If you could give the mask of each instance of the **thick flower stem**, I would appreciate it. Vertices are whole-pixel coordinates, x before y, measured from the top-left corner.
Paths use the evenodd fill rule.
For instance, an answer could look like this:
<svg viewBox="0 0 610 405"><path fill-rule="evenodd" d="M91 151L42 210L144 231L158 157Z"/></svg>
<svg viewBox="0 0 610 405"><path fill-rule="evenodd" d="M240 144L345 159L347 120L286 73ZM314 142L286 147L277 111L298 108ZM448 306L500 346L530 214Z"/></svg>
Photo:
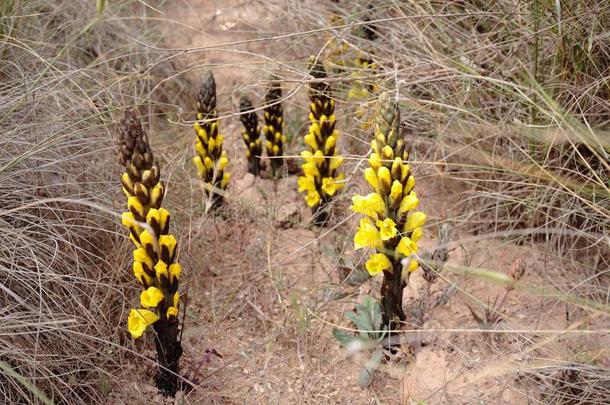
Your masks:
<svg viewBox="0 0 610 405"><path fill-rule="evenodd" d="M390 330L399 329L399 325L396 325L396 318L400 322L405 321L406 317L402 307L402 303L403 291L407 284L403 281L401 276L402 270L402 265L399 260L393 264L392 270L383 272L384 277L381 290L382 300L382 317L384 326L388 326Z"/></svg>
<svg viewBox="0 0 610 405"><path fill-rule="evenodd" d="M159 369L156 376L156 385L160 392L164 395L173 397L179 387L178 375L179 365L179 360L182 354L182 347L179 341L179 331L177 318L159 320L153 325L157 335L155 339L157 356L159 363Z"/></svg>

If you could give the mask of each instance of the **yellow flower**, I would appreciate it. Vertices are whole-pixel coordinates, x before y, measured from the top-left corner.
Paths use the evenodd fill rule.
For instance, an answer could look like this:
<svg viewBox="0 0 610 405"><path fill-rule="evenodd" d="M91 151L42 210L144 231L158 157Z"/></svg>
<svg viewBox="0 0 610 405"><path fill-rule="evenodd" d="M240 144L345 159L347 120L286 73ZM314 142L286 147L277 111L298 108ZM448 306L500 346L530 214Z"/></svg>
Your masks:
<svg viewBox="0 0 610 405"><path fill-rule="evenodd" d="M413 189L415 184L415 180L414 176L410 175L407 180L407 182L404 188L403 193L410 193Z"/></svg>
<svg viewBox="0 0 610 405"><path fill-rule="evenodd" d="M316 165L316 166L320 166L324 161L325 156L323 152L321 150L317 150L314 154L313 156L313 160Z"/></svg>
<svg viewBox="0 0 610 405"><path fill-rule="evenodd" d="M408 272L412 272L411 273L417 270L419 266L418 260L412 259L409 261L408 269L407 267Z"/></svg>
<svg viewBox="0 0 610 405"><path fill-rule="evenodd" d="M135 225L135 219L132 213L130 212L123 212L121 217L123 226L129 228Z"/></svg>
<svg viewBox="0 0 610 405"><path fill-rule="evenodd" d="M181 264L175 263L169 266L170 281L173 282L180 277L182 270Z"/></svg>
<svg viewBox="0 0 610 405"><path fill-rule="evenodd" d="M175 306L171 306L167 309L166 313L166 317L169 318L173 316L174 317L176 317L177 316L179 312L178 308L174 307Z"/></svg>
<svg viewBox="0 0 610 405"><path fill-rule="evenodd" d="M379 154L372 152L369 158L369 161L370 167L377 171L381 165L382 164L381 159Z"/></svg>
<svg viewBox="0 0 610 405"><path fill-rule="evenodd" d="M139 282L143 285L147 285L151 283L152 282L152 278L145 272L142 262L134 261L132 266L134 274L134 275Z"/></svg>
<svg viewBox="0 0 610 405"><path fill-rule="evenodd" d="M170 216L169 212L164 207L159 209L151 209L147 215L146 219L147 223L152 224L152 220L156 221L159 225L160 230L163 231L168 223Z"/></svg>
<svg viewBox="0 0 610 405"><path fill-rule="evenodd" d="M207 153L204 148L203 144L199 141L200 142L196 142L195 148L197 155L203 158L207 156Z"/></svg>
<svg viewBox="0 0 610 405"><path fill-rule="evenodd" d="M379 180L375 172L372 168L369 167L364 170L364 176L366 180L376 192L379 190Z"/></svg>
<svg viewBox="0 0 610 405"><path fill-rule="evenodd" d="M350 207L352 211L366 215L367 215L373 218L377 218L377 215L385 214L386 207L382 197L376 193L370 193L366 196L355 195L352 197L353 205Z"/></svg>
<svg viewBox="0 0 610 405"><path fill-rule="evenodd" d="M381 239L385 241L391 239L396 235L398 231L396 228L396 224L391 218L387 218L382 221L378 220L376 224L378 228L379 226Z"/></svg>
<svg viewBox="0 0 610 405"><path fill-rule="evenodd" d="M325 142L324 149L327 154L331 152L329 151L335 146L336 142L336 137L332 135L328 137Z"/></svg>
<svg viewBox="0 0 610 405"><path fill-rule="evenodd" d="M383 187L384 192L389 192L390 190L391 185L392 181L390 172L388 168L384 166L383 166L378 169L377 176L379 180L380 185L384 186Z"/></svg>
<svg viewBox="0 0 610 405"><path fill-rule="evenodd" d="M135 217L136 215L141 218L145 218L145 208L140 202L138 198L134 196L128 198L128 207Z"/></svg>
<svg viewBox="0 0 610 405"><path fill-rule="evenodd" d="M409 211L414 209L417 208L419 201L417 196L415 192L412 192L405 196L400 203L398 213L399 216L403 214L405 214Z"/></svg>
<svg viewBox="0 0 610 405"><path fill-rule="evenodd" d="M171 262L173 258L174 254L174 251L177 243L176 238L172 235L161 235L159 238L159 244L162 250L162 251L166 249L169 254L169 259L171 259L166 262Z"/></svg>
<svg viewBox="0 0 610 405"><path fill-rule="evenodd" d="M395 201L399 201L402 197L402 192L403 188L402 185L399 180L394 180L392 184L390 194L391 202L394 203Z"/></svg>
<svg viewBox="0 0 610 405"><path fill-rule="evenodd" d="M327 177L322 179L322 184L321 188L323 192L327 195L332 197L337 191L343 187L343 184L339 182L339 180L331 177Z"/></svg>
<svg viewBox="0 0 610 405"><path fill-rule="evenodd" d="M317 205L320 201L320 197L319 193L315 190L309 190L307 194L306 199L306 203L307 203L309 207L313 207Z"/></svg>
<svg viewBox="0 0 610 405"><path fill-rule="evenodd" d="M382 247L382 241L380 233L377 227L372 224L367 218L362 218L360 221L359 227L354 237L354 249L358 249L366 247Z"/></svg>
<svg viewBox="0 0 610 405"><path fill-rule="evenodd" d="M298 186L298 192L311 191L316 191L315 180L313 177L309 176L299 176L297 180Z"/></svg>
<svg viewBox="0 0 610 405"><path fill-rule="evenodd" d="M148 326L159 320L159 316L153 312L149 310L143 309L131 309L128 319L128 329L131 335L135 339L140 338Z"/></svg>
<svg viewBox="0 0 610 405"><path fill-rule="evenodd" d="M147 248L147 247L151 247L154 251L156 251L155 247L156 241L155 237L147 230L144 230L139 236L142 247Z"/></svg>
<svg viewBox="0 0 610 405"><path fill-rule="evenodd" d="M404 228L404 232L409 232L413 230L422 226L425 222L426 216L423 212L419 211L413 213L408 216L407 221Z"/></svg>
<svg viewBox="0 0 610 405"><path fill-rule="evenodd" d="M226 156L222 156L219 160L218 166L219 168L219 170L224 170L228 163L228 159ZM224 152L223 150L223 154L225 154Z"/></svg>
<svg viewBox="0 0 610 405"><path fill-rule="evenodd" d="M394 158L394 153L393 149L389 145L385 145L382 149L382 156L385 162L386 161L392 161Z"/></svg>
<svg viewBox="0 0 610 405"><path fill-rule="evenodd" d="M314 177L319 177L320 175L319 171L315 163L304 163L302 166L303 173L307 176Z"/></svg>
<svg viewBox="0 0 610 405"><path fill-rule="evenodd" d="M164 296L162 291L158 287L150 286L140 294L140 298L141 304L144 308L154 308L163 300Z"/></svg>
<svg viewBox="0 0 610 405"><path fill-rule="evenodd" d="M212 154L214 150L216 145L216 142L214 138L210 138L208 141L207 149L208 153Z"/></svg>
<svg viewBox="0 0 610 405"><path fill-rule="evenodd" d="M314 135L312 133L308 133L310 134L305 135L304 140L307 145L311 147L312 150L317 150L319 149Z"/></svg>
<svg viewBox="0 0 610 405"><path fill-rule="evenodd" d="M338 169L342 164L344 162L344 158L340 156L335 156L330 159L330 164L329 166L331 171L334 170Z"/></svg>
<svg viewBox="0 0 610 405"><path fill-rule="evenodd" d="M205 177L206 169L199 156L195 156L192 160L196 167L198 176L201 177Z"/></svg>
<svg viewBox="0 0 610 405"><path fill-rule="evenodd" d="M412 241L416 242L420 240L423 234L422 228L421 227L417 227L419 228L416 228L412 231L411 238Z"/></svg>
<svg viewBox="0 0 610 405"><path fill-rule="evenodd" d="M226 187L230 180L231 176L231 174L227 172L224 173L220 184L221 188L226 188Z"/></svg>
<svg viewBox="0 0 610 405"><path fill-rule="evenodd" d="M372 255L368 261L366 262L365 266L370 275L374 276L379 273L392 267L390 260L382 253L377 253Z"/></svg>
<svg viewBox="0 0 610 405"><path fill-rule="evenodd" d="M155 273L158 280L161 281L163 275L166 279L167 278L169 277L168 268L167 264L161 260L154 266Z"/></svg>
<svg viewBox="0 0 610 405"><path fill-rule="evenodd" d="M279 156L280 151L279 149L279 145L273 145L273 155L275 156Z"/></svg>
<svg viewBox="0 0 610 405"><path fill-rule="evenodd" d="M312 153L309 151L302 151L300 155L301 155L305 162L306 163L312 163L314 162Z"/></svg>
<svg viewBox="0 0 610 405"><path fill-rule="evenodd" d="M214 165L213 160L208 156L207 155L204 159L204 164L207 170L208 169L212 169Z"/></svg>
<svg viewBox="0 0 610 405"><path fill-rule="evenodd" d="M152 269L154 265L152 259L149 257L144 248L138 248L133 251L133 258L135 262L139 262L145 264L146 264L149 269Z"/></svg>
<svg viewBox="0 0 610 405"><path fill-rule="evenodd" d="M396 248L396 252L405 256L409 256L412 254L416 253L418 249L417 244L411 239L407 237L403 237L398 244Z"/></svg>

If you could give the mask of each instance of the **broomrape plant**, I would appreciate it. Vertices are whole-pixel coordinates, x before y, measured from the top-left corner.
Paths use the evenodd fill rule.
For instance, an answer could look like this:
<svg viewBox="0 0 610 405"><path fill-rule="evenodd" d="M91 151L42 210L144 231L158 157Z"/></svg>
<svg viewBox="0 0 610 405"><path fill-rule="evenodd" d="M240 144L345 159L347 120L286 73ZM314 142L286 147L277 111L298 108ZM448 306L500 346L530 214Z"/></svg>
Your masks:
<svg viewBox="0 0 610 405"><path fill-rule="evenodd" d="M178 286L182 268L175 260L177 242L175 237L169 233L170 215L167 209L161 207L165 189L164 184L160 179L159 165L155 161L146 135L135 112L126 112L120 124L119 158L126 170L121 177L124 193L127 198L128 211L122 214L122 224L130 230L130 239L135 247L133 254L133 274L143 289L140 295L140 309L131 309L128 319L128 330L134 339L140 338L151 324L156 333L155 341L158 360L160 367L156 377L156 385L164 394L173 396L177 390L179 359L183 351L178 337L179 329L179 299Z"/></svg>
<svg viewBox="0 0 610 405"><path fill-rule="evenodd" d="M265 124L263 128L263 133L266 139L266 150L271 162L271 166L273 175L277 176L283 164L282 160L283 150L283 145L286 141L286 137L283 133L284 120L283 119L283 111L281 102L282 94L280 83L276 77L274 77L268 90L265 96L265 101L266 105L264 111L264 116Z"/></svg>
<svg viewBox="0 0 610 405"><path fill-rule="evenodd" d="M243 96L240 101L240 119L244 127L242 134L242 137L247 147L246 154L248 161L248 171L256 176L260 171L260 159L262 152L262 141L259 139L260 133L258 125L258 117L250 100Z"/></svg>
<svg viewBox="0 0 610 405"><path fill-rule="evenodd" d="M313 224L324 226L330 217L330 202L339 190L344 187L344 174L339 172L339 168L343 162L344 158L338 155L336 144L340 133L335 128L334 101L330 97L331 90L329 82L322 81L313 82L310 87L310 112L309 117L310 123L309 132L303 137L309 149L300 153L305 162L301 165L302 175L298 177L298 192L306 192L305 200L313 212ZM316 79L325 79L327 76L323 64L317 61L310 66L310 74Z"/></svg>
<svg viewBox="0 0 610 405"><path fill-rule="evenodd" d="M410 274L420 266L415 256L418 250L417 242L422 238L422 227L426 218L424 212L416 211L419 201L414 189L415 179L407 162L408 154L404 139L399 137L400 111L396 102L390 102L386 96L381 96L374 138L371 142L371 153L368 161L370 166L364 170L364 177L374 191L365 196L354 195L351 209L357 213L364 214L354 238L354 249L375 248L375 253L371 255L365 265L366 269L373 276L382 272L384 277L381 293L384 325L391 326L396 320L405 321L405 314L402 308L402 295Z"/></svg>
<svg viewBox="0 0 610 405"><path fill-rule="evenodd" d="M195 156L193 161L197 169L198 176L210 187L206 187L206 194L211 199L211 208L217 208L222 204L223 198L216 190L225 190L230 178L230 174L224 171L228 163L227 153L223 149L224 136L218 131L219 123L216 102L216 85L212 72L208 71L204 76L197 100L197 120L194 125L196 133Z"/></svg>

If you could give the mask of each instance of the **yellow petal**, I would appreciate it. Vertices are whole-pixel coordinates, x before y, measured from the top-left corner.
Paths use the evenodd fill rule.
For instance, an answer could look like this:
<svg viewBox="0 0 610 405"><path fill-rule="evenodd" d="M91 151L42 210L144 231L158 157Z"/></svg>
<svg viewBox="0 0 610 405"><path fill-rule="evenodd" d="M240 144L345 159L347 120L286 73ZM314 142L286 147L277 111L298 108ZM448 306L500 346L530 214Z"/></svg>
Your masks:
<svg viewBox="0 0 610 405"><path fill-rule="evenodd" d="M140 294L140 299L141 305L145 308L154 308L163 300L164 296L162 291L158 287L150 286Z"/></svg>
<svg viewBox="0 0 610 405"><path fill-rule="evenodd" d="M379 194L375 193L370 193L366 196L354 195L352 198L353 205L350 207L354 212L363 214L369 216L373 218L377 218L377 216L385 213L386 207L383 198Z"/></svg>
<svg viewBox="0 0 610 405"><path fill-rule="evenodd" d="M415 242L419 241L423 235L423 232L421 227L420 227L413 229L411 236L411 240Z"/></svg>
<svg viewBox="0 0 610 405"><path fill-rule="evenodd" d="M142 336L148 326L159 320L159 316L153 312L149 310L143 309L131 309L128 319L128 329L132 337L136 339Z"/></svg>
<svg viewBox="0 0 610 405"><path fill-rule="evenodd" d="M152 259L149 257L144 248L138 248L133 251L133 258L135 262L138 262L146 264L148 268L152 269L154 264L153 263Z"/></svg>
<svg viewBox="0 0 610 405"><path fill-rule="evenodd" d="M426 219L426 215L422 212L420 210L409 215L406 223L404 229L405 232L409 232L415 229L424 225Z"/></svg>
<svg viewBox="0 0 610 405"><path fill-rule="evenodd" d="M364 176L366 181L370 184L373 189L373 190L378 191L379 189L379 181L377 176L375 172L372 168L369 167L364 170Z"/></svg>
<svg viewBox="0 0 610 405"><path fill-rule="evenodd" d="M315 181L314 177L308 176L299 176L297 180L298 188L298 192L303 192L307 191L307 192L316 190Z"/></svg>
<svg viewBox="0 0 610 405"><path fill-rule="evenodd" d="M358 249L366 247L382 247L382 241L381 236L377 227L372 224L366 217L360 220L359 228L354 237L354 249Z"/></svg>
<svg viewBox="0 0 610 405"><path fill-rule="evenodd" d="M369 160L370 167L377 171L381 165L382 164L380 155L376 153L371 153Z"/></svg>
<svg viewBox="0 0 610 405"><path fill-rule="evenodd" d="M393 203L396 201L400 201L402 197L402 189L403 189L402 185L399 180L394 180L392 184L390 194L391 202Z"/></svg>
<svg viewBox="0 0 610 405"><path fill-rule="evenodd" d="M391 176L390 172L388 168L384 166L383 166L378 169L377 176L379 180L380 184L386 192L389 192L392 182Z"/></svg>
<svg viewBox="0 0 610 405"><path fill-rule="evenodd" d="M335 156L331 158L329 166L330 168L330 170L336 170L343 164L344 160L344 158L340 156Z"/></svg>
<svg viewBox="0 0 610 405"><path fill-rule="evenodd" d="M398 232L396 224L391 218L387 218L383 220L384 221L379 220L375 223L380 230L381 239L385 241L393 238Z"/></svg>
<svg viewBox="0 0 610 405"><path fill-rule="evenodd" d="M158 280L161 281L162 277L168 278L169 277L168 268L167 264L164 261L160 260L154 267L155 272Z"/></svg>
<svg viewBox="0 0 610 405"><path fill-rule="evenodd" d="M173 306L171 306L167 309L166 313L166 317L168 318L173 317L177 317L179 313L179 309Z"/></svg>
<svg viewBox="0 0 610 405"><path fill-rule="evenodd" d="M385 270L392 268L392 264L388 258L382 253L377 253L372 255L368 261L366 262L365 266L370 275L373 276Z"/></svg>
<svg viewBox="0 0 610 405"><path fill-rule="evenodd" d="M320 201L320 197L319 193L315 190L312 190L308 192L305 200L309 207L315 207Z"/></svg>
<svg viewBox="0 0 610 405"><path fill-rule="evenodd" d="M169 266L170 281L173 282L180 277L182 270L182 266L178 263L174 263Z"/></svg>
<svg viewBox="0 0 610 405"><path fill-rule="evenodd" d="M231 177L231 174L227 172L225 172L224 174L223 172L223 177L222 177L220 185L221 189L225 189L229 182Z"/></svg>
<svg viewBox="0 0 610 405"><path fill-rule="evenodd" d="M409 256L417 252L418 248L417 244L411 239L407 237L403 237L398 244L396 248L396 252L405 256Z"/></svg>
<svg viewBox="0 0 610 405"><path fill-rule="evenodd" d="M415 192L411 192L411 193L404 197L400 203L398 213L399 216L406 214L407 212L416 208L417 208L419 201L417 196Z"/></svg>

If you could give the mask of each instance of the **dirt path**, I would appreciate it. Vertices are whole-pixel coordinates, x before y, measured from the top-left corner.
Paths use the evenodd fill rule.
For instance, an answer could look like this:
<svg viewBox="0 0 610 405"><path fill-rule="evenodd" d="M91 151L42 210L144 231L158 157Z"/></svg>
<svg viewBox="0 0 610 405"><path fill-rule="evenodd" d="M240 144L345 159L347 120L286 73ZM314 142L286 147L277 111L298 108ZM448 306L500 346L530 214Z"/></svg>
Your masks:
<svg viewBox="0 0 610 405"><path fill-rule="evenodd" d="M418 400L429 404L452 403L525 403L528 383L514 380L513 373L516 367L527 365L531 355L531 335L516 333L483 338L465 303L488 303L504 291L482 280L466 282L461 276L451 275L432 286L433 302L445 294L446 302L428 309L420 306L426 289L421 274L415 274L404 300L412 319L419 319L422 329L435 332L407 335L417 344L407 345L389 364L377 373L370 388L362 389L355 382L364 359L348 358L331 333L334 324L348 326L343 316L363 294L378 292L380 280L374 278L360 287L345 285L339 266L339 257L359 258L350 249L356 219L346 209L350 195L344 196L343 210L337 218L346 218L335 231L320 235L308 227L308 212L296 190L296 177L290 176L275 182L246 175L245 159L238 121L234 117L221 121L234 177L230 190L233 197L226 217L190 218L192 230L190 250L198 255L190 260L189 308L186 321L183 369L200 387L186 395L188 403L283 404L408 404ZM271 57L275 49L272 43L256 42L236 43L270 34L263 30L270 11L257 1L179 0L167 7L165 18L181 22L170 26L166 38L169 47L194 48L231 44L184 56L179 62L192 78L198 77L204 66L212 66L217 80L220 114L233 112L237 94L249 93L262 97L261 85L270 73L264 55ZM516 257L525 258L528 267L527 279L541 285L552 270L549 259L528 248L492 240L474 240L451 251L449 262L505 272ZM563 328L570 325L562 320L562 308L514 292L503 310L506 328L519 329ZM418 184L418 193L432 224L451 217L455 185L446 182L437 172L421 172L429 180ZM423 248L435 245L436 226L429 226ZM550 358L563 348L544 346L534 353ZM450 332L457 329L472 329L471 333ZM536 312L535 318L523 315Z"/></svg>

